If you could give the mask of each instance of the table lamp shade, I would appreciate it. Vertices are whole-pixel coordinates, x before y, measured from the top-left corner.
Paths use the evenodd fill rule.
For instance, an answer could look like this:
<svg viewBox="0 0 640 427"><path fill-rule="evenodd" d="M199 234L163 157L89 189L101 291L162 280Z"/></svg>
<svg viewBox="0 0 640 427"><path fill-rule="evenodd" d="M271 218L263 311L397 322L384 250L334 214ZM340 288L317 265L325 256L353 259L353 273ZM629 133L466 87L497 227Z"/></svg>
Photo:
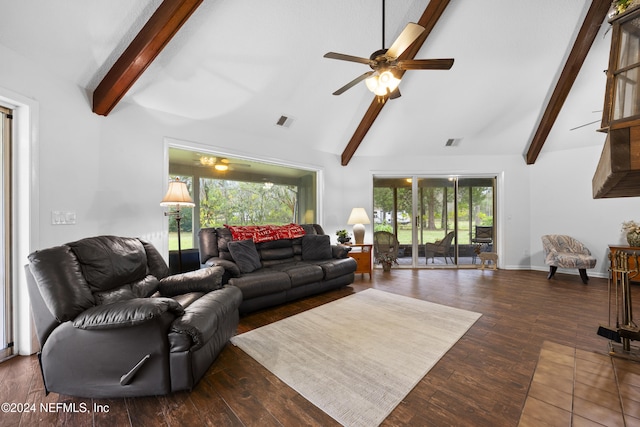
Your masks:
<svg viewBox="0 0 640 427"><path fill-rule="evenodd" d="M364 240L365 228L363 224L370 224L369 218L364 208L353 208L347 223L350 225L354 225L353 230L354 238L356 244L363 244Z"/></svg>

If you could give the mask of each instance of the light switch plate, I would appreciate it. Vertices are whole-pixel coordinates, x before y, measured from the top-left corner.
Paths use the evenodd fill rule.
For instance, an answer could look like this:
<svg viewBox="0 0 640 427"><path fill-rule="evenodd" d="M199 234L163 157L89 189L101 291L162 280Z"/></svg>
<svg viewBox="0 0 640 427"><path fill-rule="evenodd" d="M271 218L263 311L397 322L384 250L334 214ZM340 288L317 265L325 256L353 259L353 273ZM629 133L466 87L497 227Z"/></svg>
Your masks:
<svg viewBox="0 0 640 427"><path fill-rule="evenodd" d="M76 224L76 211L61 211L55 210L51 212L51 219L52 225L72 225Z"/></svg>

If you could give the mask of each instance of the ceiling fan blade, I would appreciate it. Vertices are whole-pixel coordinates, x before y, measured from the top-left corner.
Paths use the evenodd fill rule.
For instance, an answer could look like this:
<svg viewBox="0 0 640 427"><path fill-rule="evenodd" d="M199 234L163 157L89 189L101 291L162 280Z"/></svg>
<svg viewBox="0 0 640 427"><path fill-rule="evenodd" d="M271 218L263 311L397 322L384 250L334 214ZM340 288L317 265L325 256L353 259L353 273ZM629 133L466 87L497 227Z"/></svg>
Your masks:
<svg viewBox="0 0 640 427"><path fill-rule="evenodd" d="M453 57L448 59L429 59L407 60L399 60L397 63L397 68L401 70L417 70L424 69L445 70L449 70L453 65L454 61Z"/></svg>
<svg viewBox="0 0 640 427"><path fill-rule="evenodd" d="M571 131L584 127L589 126L589 125L601 122L601 120L598 120L594 121L577 126L573 128L569 129L569 131Z"/></svg>
<svg viewBox="0 0 640 427"><path fill-rule="evenodd" d="M369 71L356 78L339 89L334 92L333 95L339 95L343 93L347 90L349 89L373 74L375 72L373 71Z"/></svg>
<svg viewBox="0 0 640 427"><path fill-rule="evenodd" d="M417 24L409 22L398 37L387 51L386 56L393 59L397 58L420 36L425 30L425 28Z"/></svg>
<svg viewBox="0 0 640 427"><path fill-rule="evenodd" d="M399 88L398 86L396 89L389 94L389 98L392 99L396 99L402 96L401 95Z"/></svg>
<svg viewBox="0 0 640 427"><path fill-rule="evenodd" d="M370 65L371 61L370 59L366 58L358 57L350 55L342 54L333 52L329 52L324 55L325 58L354 62L359 63Z"/></svg>

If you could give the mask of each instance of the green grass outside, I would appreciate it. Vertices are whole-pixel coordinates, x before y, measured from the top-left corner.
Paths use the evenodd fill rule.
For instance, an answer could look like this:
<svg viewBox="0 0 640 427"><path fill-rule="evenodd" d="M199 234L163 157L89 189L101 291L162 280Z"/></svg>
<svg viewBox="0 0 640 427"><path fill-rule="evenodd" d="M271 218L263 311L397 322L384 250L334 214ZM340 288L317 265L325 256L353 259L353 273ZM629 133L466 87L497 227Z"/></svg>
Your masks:
<svg viewBox="0 0 640 427"><path fill-rule="evenodd" d="M421 244L429 242L434 242L441 239L445 236L444 230L438 230L423 230L422 234L423 238ZM407 226L400 226L398 232L398 239L401 244L411 244L411 228ZM182 249L186 249L194 247L193 242L192 232L181 232L181 243ZM178 243L177 232L169 232L169 249L170 251L178 249ZM469 237L468 229L459 229L459 244L468 244L469 242L468 235ZM418 232L418 236L420 236L420 232Z"/></svg>
<svg viewBox="0 0 640 427"><path fill-rule="evenodd" d="M193 240L192 232L187 232L181 231L180 235L181 239L181 249L188 249L194 247L192 238ZM178 250L178 241L177 232L169 232L169 251Z"/></svg>
<svg viewBox="0 0 640 427"><path fill-rule="evenodd" d="M446 235L445 231L441 229L435 230L422 230L422 238L421 244L429 242L434 242L437 240L441 240ZM412 239L412 231L410 227L406 226L399 226L398 233L398 241L402 244L410 244ZM459 228L458 232L459 244L466 244L470 243L469 236L469 229ZM420 236L421 232L418 230L418 239ZM452 229L448 230L452 232Z"/></svg>

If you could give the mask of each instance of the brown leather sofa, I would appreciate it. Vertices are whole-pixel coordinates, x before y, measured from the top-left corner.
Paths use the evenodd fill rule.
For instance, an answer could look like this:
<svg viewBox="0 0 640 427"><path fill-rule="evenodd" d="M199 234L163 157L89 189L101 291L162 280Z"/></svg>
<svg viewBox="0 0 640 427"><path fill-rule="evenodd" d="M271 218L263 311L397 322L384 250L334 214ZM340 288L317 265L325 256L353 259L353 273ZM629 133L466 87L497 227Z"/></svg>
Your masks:
<svg viewBox="0 0 640 427"><path fill-rule="evenodd" d="M331 245L329 237L318 224L301 224L305 235L294 238L285 238L257 243L248 240L234 241L232 233L228 227L200 229L199 236L200 262L206 266L219 266L225 269L223 282L242 290L243 300L239 308L240 313L248 313L259 309L284 303L296 299L345 286L354 281L357 262L348 256L350 248L340 245Z"/></svg>
<svg viewBox="0 0 640 427"><path fill-rule="evenodd" d="M30 262L25 268L36 329L41 348L39 358L46 390L74 396L98 398L168 394L173 391L191 389L204 374L231 337L236 333L239 317L238 308L242 299L241 291L234 287L221 285L223 268L208 268L171 276L164 260L152 245L140 239L109 236L98 236L34 252L29 257Z"/></svg>

